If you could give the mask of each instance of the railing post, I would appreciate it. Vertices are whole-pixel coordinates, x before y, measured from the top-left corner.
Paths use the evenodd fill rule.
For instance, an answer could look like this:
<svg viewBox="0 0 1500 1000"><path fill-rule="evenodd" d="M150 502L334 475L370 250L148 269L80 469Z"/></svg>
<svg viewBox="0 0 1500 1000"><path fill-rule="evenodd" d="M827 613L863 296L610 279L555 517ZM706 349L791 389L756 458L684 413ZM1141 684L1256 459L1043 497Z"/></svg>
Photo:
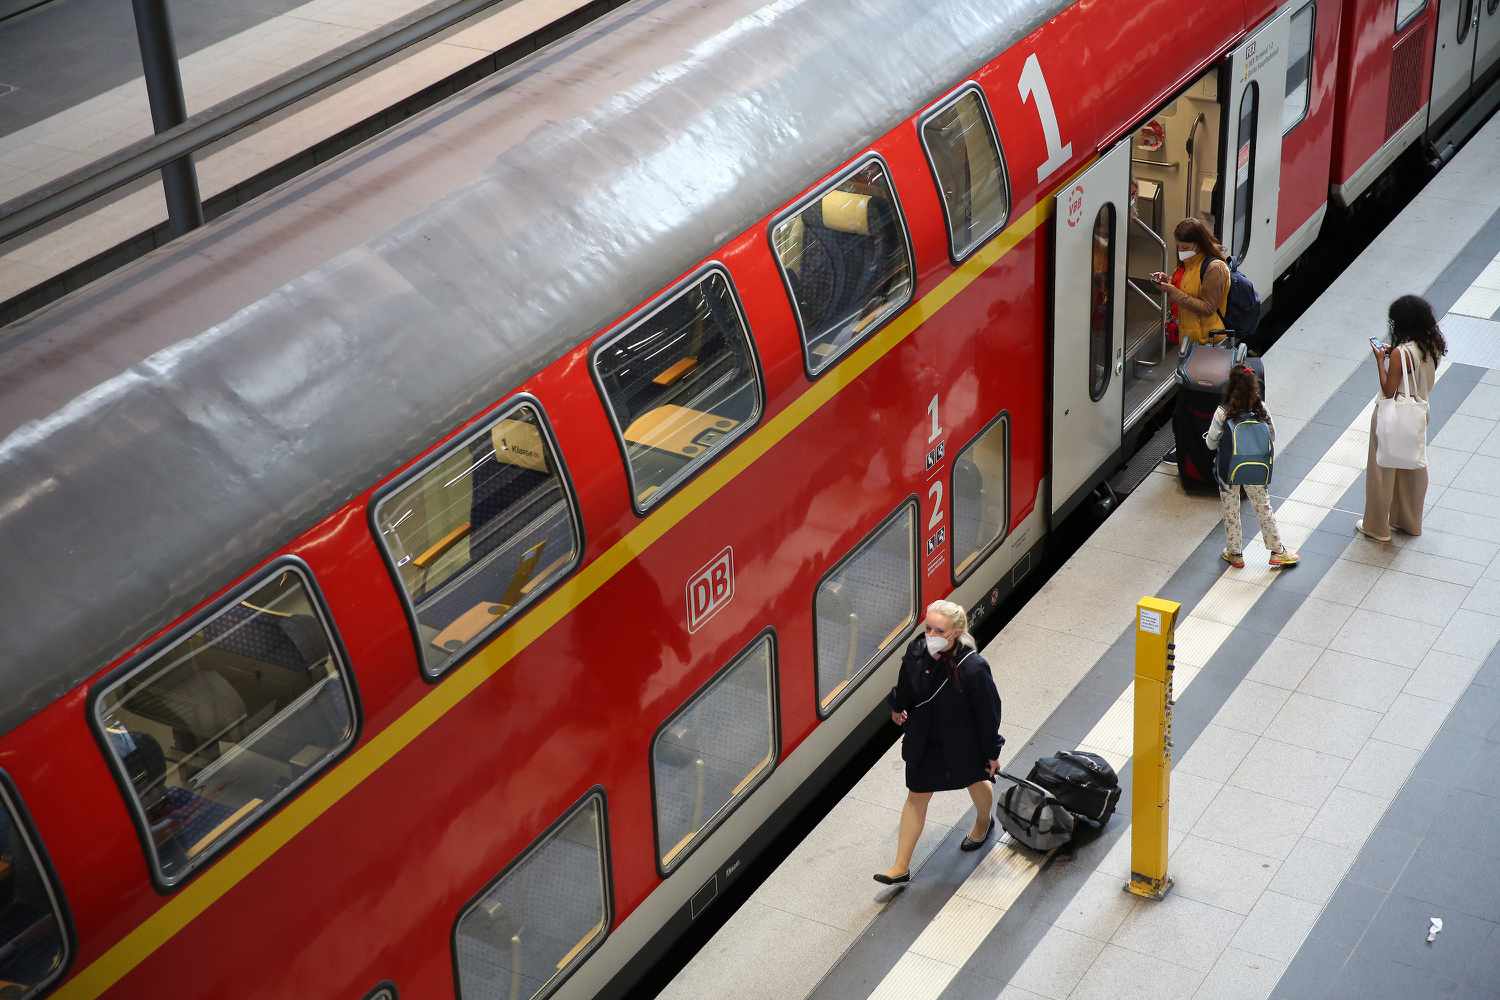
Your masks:
<svg viewBox="0 0 1500 1000"><path fill-rule="evenodd" d="M185 99L166 0L131 0L154 130L158 135L186 121ZM161 174L171 229L174 235L181 235L203 224L203 212L192 155L188 154L161 167Z"/></svg>

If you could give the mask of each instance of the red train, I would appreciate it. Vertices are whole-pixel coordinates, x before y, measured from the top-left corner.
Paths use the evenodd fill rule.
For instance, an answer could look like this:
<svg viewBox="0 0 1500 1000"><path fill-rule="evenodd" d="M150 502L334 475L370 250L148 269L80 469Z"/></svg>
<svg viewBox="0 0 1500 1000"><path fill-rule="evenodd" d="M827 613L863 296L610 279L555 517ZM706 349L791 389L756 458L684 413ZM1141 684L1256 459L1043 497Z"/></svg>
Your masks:
<svg viewBox="0 0 1500 1000"><path fill-rule="evenodd" d="M1170 227L1185 214L1210 216L1263 293L1313 242L1332 196L1351 202L1404 146L1442 147L1494 100L1497 0L1249 0L1243 4L1034 0L661 0L633 5L10 329L0 346L0 619L7 641L0 667L0 997L511 997L616 995L735 879L748 855L882 717L877 703L925 602L947 596L983 611L1025 573L1052 525L1114 468L1173 389L1161 300L1140 279L1168 259Z"/></svg>

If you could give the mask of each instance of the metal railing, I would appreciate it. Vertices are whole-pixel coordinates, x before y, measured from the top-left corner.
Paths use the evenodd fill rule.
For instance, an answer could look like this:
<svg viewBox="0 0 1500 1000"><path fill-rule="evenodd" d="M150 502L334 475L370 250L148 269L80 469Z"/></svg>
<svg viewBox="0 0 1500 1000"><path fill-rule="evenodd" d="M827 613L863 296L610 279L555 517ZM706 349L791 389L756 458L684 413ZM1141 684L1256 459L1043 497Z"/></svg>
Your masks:
<svg viewBox="0 0 1500 1000"><path fill-rule="evenodd" d="M143 178L214 144L231 140L235 133L317 96L324 89L373 68L408 47L455 27L491 8L504 8L527 0L440 0L165 129L0 205L0 256L11 250L17 237L45 238L49 224L58 225L103 197L141 182ZM491 52L475 54L474 60L392 102L223 188L198 198L204 220L208 222L438 103L448 96L577 31L632 0L590 0ZM197 224L193 213L184 228L169 218L115 243L102 242L94 254L0 302L0 328L172 240Z"/></svg>
<svg viewBox="0 0 1500 1000"><path fill-rule="evenodd" d="M490 7L519 0L440 0L248 91L176 123L169 122L173 103L172 82L175 78L177 107L183 98L168 23L153 18L165 10L164 0L134 0L146 79L157 134L0 205L0 243L4 243L156 171L163 171L174 232L182 233L202 223L202 209L195 178L187 192L181 165L195 152L377 64L408 47L456 25Z"/></svg>

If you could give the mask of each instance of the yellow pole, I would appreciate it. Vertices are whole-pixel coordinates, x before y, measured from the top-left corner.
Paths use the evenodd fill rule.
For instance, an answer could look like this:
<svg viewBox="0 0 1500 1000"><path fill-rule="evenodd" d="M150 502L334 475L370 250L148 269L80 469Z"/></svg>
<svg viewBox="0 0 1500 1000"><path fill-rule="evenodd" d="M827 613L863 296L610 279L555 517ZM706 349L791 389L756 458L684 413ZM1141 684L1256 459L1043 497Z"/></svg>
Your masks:
<svg viewBox="0 0 1500 1000"><path fill-rule="evenodd" d="M1173 663L1175 621L1180 609L1180 603L1146 596L1138 602L1136 618L1136 669L1134 693L1134 751L1132 765L1132 828L1131 877L1126 891L1151 899L1163 899L1173 883L1167 873Z"/></svg>

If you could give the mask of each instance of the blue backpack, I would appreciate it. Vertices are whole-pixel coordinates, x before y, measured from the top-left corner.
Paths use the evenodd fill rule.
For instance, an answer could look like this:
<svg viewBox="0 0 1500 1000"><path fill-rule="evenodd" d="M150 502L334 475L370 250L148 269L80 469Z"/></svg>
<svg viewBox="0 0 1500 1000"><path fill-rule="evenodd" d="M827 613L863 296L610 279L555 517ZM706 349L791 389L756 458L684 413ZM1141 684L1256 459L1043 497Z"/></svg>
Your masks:
<svg viewBox="0 0 1500 1000"><path fill-rule="evenodd" d="M1271 426L1251 413L1245 413L1228 419L1218 447L1216 462L1217 479L1224 485L1243 486L1265 486L1270 484L1274 459L1273 436Z"/></svg>
<svg viewBox="0 0 1500 1000"><path fill-rule="evenodd" d="M1234 333L1241 343L1254 335L1261 317L1262 303L1251 280L1238 269L1238 261L1231 257L1226 262L1230 270L1231 281L1225 311L1219 316L1226 328ZM1206 273L1210 260L1205 255L1200 266L1200 282Z"/></svg>

